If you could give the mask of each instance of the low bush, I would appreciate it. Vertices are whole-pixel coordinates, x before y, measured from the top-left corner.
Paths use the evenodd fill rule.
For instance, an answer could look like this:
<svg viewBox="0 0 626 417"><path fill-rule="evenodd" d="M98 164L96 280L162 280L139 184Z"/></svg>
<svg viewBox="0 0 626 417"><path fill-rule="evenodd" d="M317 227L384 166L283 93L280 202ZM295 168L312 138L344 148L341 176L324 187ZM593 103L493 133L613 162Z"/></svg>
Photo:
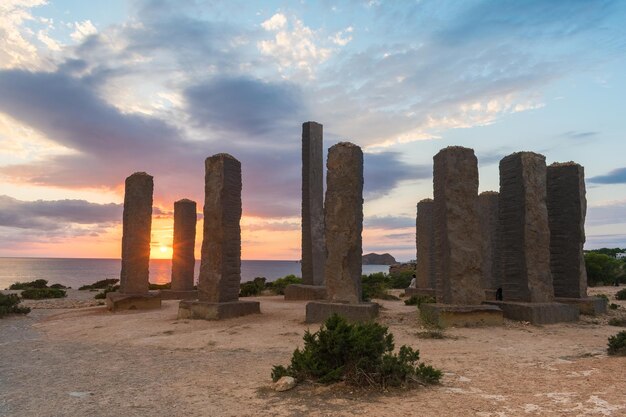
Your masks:
<svg viewBox="0 0 626 417"><path fill-rule="evenodd" d="M92 284L79 287L79 290L86 290L105 289L118 283L120 279L105 279L103 280L99 280Z"/></svg>
<svg viewBox="0 0 626 417"><path fill-rule="evenodd" d="M289 367L273 366L272 379L276 381L283 376L291 376L299 380L311 380L323 383L343 381L350 385L361 386L372 386L384 389L388 387L397 386L407 387L414 383L438 383L442 375L441 371L419 362L419 351L405 345L401 346L397 354L393 353L394 347L393 334L388 333L388 328L374 322L366 323L350 323L338 315L333 315L323 323L319 331L313 334L307 331L304 336L304 346L302 350L296 349L293 353Z"/></svg>
<svg viewBox="0 0 626 417"><path fill-rule="evenodd" d="M61 284L56 283L49 286L49 288L58 289L67 289L72 287L67 287Z"/></svg>
<svg viewBox="0 0 626 417"><path fill-rule="evenodd" d="M608 338L608 346L607 351L609 355L626 356L626 331L621 331L615 335Z"/></svg>
<svg viewBox="0 0 626 417"><path fill-rule="evenodd" d="M255 296L260 295L265 288L265 284L266 278L262 277L256 277L251 281L245 282L240 284L240 291L239 296L242 297Z"/></svg>
<svg viewBox="0 0 626 417"><path fill-rule="evenodd" d="M119 285L109 285L109 286L105 288L105 289L94 296L94 299L105 299L107 293L112 292L118 291L120 287Z"/></svg>
<svg viewBox="0 0 626 417"><path fill-rule="evenodd" d="M612 310L616 310L620 308L620 306L618 304L614 303L610 303L608 307Z"/></svg>
<svg viewBox="0 0 626 417"><path fill-rule="evenodd" d="M35 300L53 298L61 298L66 297L66 291L61 289L51 288L29 288L21 292L21 297L25 299L33 299Z"/></svg>
<svg viewBox="0 0 626 417"><path fill-rule="evenodd" d="M616 299L619 300L626 300L626 288L624 288L616 293Z"/></svg>
<svg viewBox="0 0 626 417"><path fill-rule="evenodd" d="M30 282L20 283L22 282L17 282L13 284L9 287L9 290L23 290L33 288L47 288L47 285L48 281L43 279L39 279Z"/></svg>
<svg viewBox="0 0 626 417"><path fill-rule="evenodd" d="M15 294L9 294L7 295L0 293L0 319L6 315L11 314L28 314L31 308L19 306L20 300L19 296Z"/></svg>
<svg viewBox="0 0 626 417"><path fill-rule="evenodd" d="M601 293L603 294L598 294L594 297L605 299L605 300L609 301L609 296L607 294Z"/></svg>
<svg viewBox="0 0 626 417"><path fill-rule="evenodd" d="M623 318L611 318L608 322L609 325L613 326L622 327L626 327L626 318L622 317Z"/></svg>
<svg viewBox="0 0 626 417"><path fill-rule="evenodd" d="M291 274L281 278L277 279L272 282L266 283L266 288L278 295L284 295L284 290L288 285L297 284L303 284L302 278L296 276Z"/></svg>
<svg viewBox="0 0 626 417"><path fill-rule="evenodd" d="M403 271L398 273L390 274L388 276L388 284L389 288L398 289L403 289L408 288L410 284L414 273L413 269L408 271Z"/></svg>
<svg viewBox="0 0 626 417"><path fill-rule="evenodd" d="M431 303L436 303L436 301L435 297L423 295L413 295L408 299L404 301L405 305L415 305L419 308L422 304Z"/></svg>
<svg viewBox="0 0 626 417"><path fill-rule="evenodd" d="M170 289L171 287L171 283L159 284L157 284L149 283L149 290L153 290Z"/></svg>
<svg viewBox="0 0 626 417"><path fill-rule="evenodd" d="M388 279L387 275L381 272L368 275L362 275L362 299L365 301L369 301L373 298L382 299L386 299L387 295L387 289L389 288L387 283Z"/></svg>

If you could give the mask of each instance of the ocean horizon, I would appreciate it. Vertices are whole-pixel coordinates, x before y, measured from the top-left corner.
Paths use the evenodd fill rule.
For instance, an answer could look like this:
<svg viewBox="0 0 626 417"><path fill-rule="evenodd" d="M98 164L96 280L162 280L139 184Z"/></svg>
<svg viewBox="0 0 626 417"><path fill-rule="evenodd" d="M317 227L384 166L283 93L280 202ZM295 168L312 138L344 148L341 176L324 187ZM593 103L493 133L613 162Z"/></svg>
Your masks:
<svg viewBox="0 0 626 417"><path fill-rule="evenodd" d="M5 289L15 282L22 282L43 279L47 280L49 285L57 283L74 288L90 284L102 279L119 278L121 269L121 259L109 258L55 258L33 257L0 257L0 289ZM256 277L264 277L270 282L290 274L301 276L301 263L296 260L241 260L241 282L251 281ZM171 259L150 259L150 282L156 284L163 284L171 281ZM363 275L378 272L388 272L389 265L363 265ZM197 282L199 272L200 260L196 260L195 269L195 281Z"/></svg>

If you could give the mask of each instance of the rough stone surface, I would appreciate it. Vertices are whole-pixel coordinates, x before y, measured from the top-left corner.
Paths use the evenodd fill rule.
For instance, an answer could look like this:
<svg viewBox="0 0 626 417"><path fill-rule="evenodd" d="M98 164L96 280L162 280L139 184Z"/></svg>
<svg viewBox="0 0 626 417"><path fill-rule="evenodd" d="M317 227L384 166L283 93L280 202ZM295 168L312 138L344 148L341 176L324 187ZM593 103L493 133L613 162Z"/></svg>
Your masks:
<svg viewBox="0 0 626 417"><path fill-rule="evenodd" d="M518 152L504 158L500 161L499 240L501 247L503 300L545 303L553 301L554 293L550 265L550 234L546 201L546 173L545 156L530 152Z"/></svg>
<svg viewBox="0 0 626 417"><path fill-rule="evenodd" d="M151 224L153 193L153 177L143 172L137 172L126 178L123 215L122 258L120 281L120 293L129 294L143 294L149 292L149 271Z"/></svg>
<svg viewBox="0 0 626 417"><path fill-rule="evenodd" d="M497 230L498 224L498 214L499 194L496 192L483 192L478 196L480 229L481 233L483 258L482 269L482 288L487 289L497 289L499 286L499 280L500 274L498 270L498 246L497 242L498 236Z"/></svg>
<svg viewBox="0 0 626 417"><path fill-rule="evenodd" d="M481 287L482 271L482 252L478 213L478 174L477 159L472 149L460 147L449 147L440 151L434 158L433 176L434 190L434 205L435 263L437 286L437 299L441 304L478 305L484 300L484 292Z"/></svg>
<svg viewBox="0 0 626 417"><path fill-rule="evenodd" d="M274 390L278 392L282 392L287 391L294 388L297 384L297 382L295 378L288 376L284 376L274 383L273 388Z"/></svg>
<svg viewBox="0 0 626 417"><path fill-rule="evenodd" d="M414 262L408 262L406 263L400 263L392 265L390 265L389 270L389 274L397 274L407 272L411 272L415 273L416 271L416 263Z"/></svg>
<svg viewBox="0 0 626 417"><path fill-rule="evenodd" d="M117 292L111 292L106 295L106 300L107 309L112 312L126 310L136 310L157 309L161 307L161 298L159 292L148 292L141 294L128 294Z"/></svg>
<svg viewBox="0 0 626 417"><path fill-rule="evenodd" d="M416 258L417 262L416 271L417 288L436 288L436 282L435 259L433 210L434 204L433 199L424 199L417 203L416 230Z"/></svg>
<svg viewBox="0 0 626 417"><path fill-rule="evenodd" d="M218 320L231 318L260 313L260 303L256 301L251 301L247 300L243 301L215 302L184 300L179 303L178 319L191 319Z"/></svg>
<svg viewBox="0 0 626 417"><path fill-rule="evenodd" d="M606 314L608 310L608 300L604 298L600 297L567 298L557 297L554 302L576 305L580 309L580 314L593 316L597 315Z"/></svg>
<svg viewBox="0 0 626 417"><path fill-rule="evenodd" d="M199 300L216 303L223 302L237 301L240 289L241 271L241 243L240 220L242 212L241 192L242 188L241 171L241 163L229 154L217 154L206 159L205 193L203 239L201 254L201 262L198 286Z"/></svg>
<svg viewBox="0 0 626 417"><path fill-rule="evenodd" d="M182 291L178 291L170 290L164 289L166 290L160 290L161 300L194 300L198 298L198 290Z"/></svg>
<svg viewBox="0 0 626 417"><path fill-rule="evenodd" d="M463 327L498 326L503 324L503 313L501 309L495 306L487 305L455 305L429 303L420 305L420 316L423 322L440 327L452 327L450 326Z"/></svg>
<svg viewBox="0 0 626 417"><path fill-rule="evenodd" d="M555 297L574 298L583 298L587 296L587 277L583 249L585 238L586 195L584 176L584 168L580 165L572 162L563 164L556 163L551 165L547 168L547 204L550 232L550 263Z"/></svg>
<svg viewBox="0 0 626 417"><path fill-rule="evenodd" d="M195 259L194 254L197 216L196 211L196 202L186 199L182 199L174 203L174 220L173 243L173 251L171 281L171 291L194 291L194 277Z"/></svg>
<svg viewBox="0 0 626 417"><path fill-rule="evenodd" d="M579 317L579 310L577 306L552 302L543 303L539 302L492 301L486 301L485 304L495 305L502 309L505 318L513 320L530 322L532 324L552 324L562 322L570 322L577 321Z"/></svg>
<svg viewBox="0 0 626 417"><path fill-rule="evenodd" d="M303 284L318 286L324 285L324 279L326 254L324 233L323 156L323 126L315 122L305 122L302 127L302 253L301 268Z"/></svg>
<svg viewBox="0 0 626 417"><path fill-rule="evenodd" d="M285 300L288 301L315 300L322 300L326 299L326 286L317 286L297 284L293 284L287 286L284 291Z"/></svg>
<svg viewBox="0 0 626 417"><path fill-rule="evenodd" d="M308 323L318 323L324 321L334 314L337 314L352 322L362 322L374 320L378 315L379 305L375 303L361 303L357 304L325 302L321 301L313 301L306 304L306 317L305 321Z"/></svg>
<svg viewBox="0 0 626 417"><path fill-rule="evenodd" d="M409 288L405 288L405 296L410 297L414 295L419 296L425 296L436 297L436 290L433 288L415 288L407 287Z"/></svg>
<svg viewBox="0 0 626 417"><path fill-rule="evenodd" d="M363 154L360 147L348 142L343 142L335 145L329 149L327 164L327 186L325 202L325 231L327 254L325 273L328 301L338 302L359 303L361 299L362 245L363 207Z"/></svg>

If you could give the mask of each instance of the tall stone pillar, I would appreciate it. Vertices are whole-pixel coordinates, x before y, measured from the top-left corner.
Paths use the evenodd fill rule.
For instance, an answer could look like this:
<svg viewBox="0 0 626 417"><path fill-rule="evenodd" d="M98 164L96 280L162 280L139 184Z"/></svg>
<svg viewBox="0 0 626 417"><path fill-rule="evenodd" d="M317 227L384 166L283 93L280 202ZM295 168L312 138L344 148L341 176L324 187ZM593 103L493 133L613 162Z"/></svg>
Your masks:
<svg viewBox="0 0 626 417"><path fill-rule="evenodd" d="M478 305L486 298L481 287L482 271L482 252L478 211L478 175L477 160L472 149L460 147L449 147L440 151L434 158L433 178L434 188L435 263L437 282L437 301L445 304Z"/></svg>
<svg viewBox="0 0 626 417"><path fill-rule="evenodd" d="M534 302L549 302L554 300L552 277L550 271L550 234L546 201L546 165L544 156L531 152L518 152L503 158L500 163L500 188L499 219L502 237L503 300Z"/></svg>
<svg viewBox="0 0 626 417"><path fill-rule="evenodd" d="M153 198L153 177L144 172L137 172L126 178L123 215L122 260L119 292L108 293L106 300L108 309L112 311L128 309L137 309L158 308L162 304L159 296L149 294L149 270L152 206Z"/></svg>
<svg viewBox="0 0 626 417"><path fill-rule="evenodd" d="M174 215L173 248L171 283L171 288L168 290L162 290L161 295L162 299L197 299L197 293L194 289L194 279L195 259L194 255L197 217L196 202L186 199L182 199L174 203Z"/></svg>
<svg viewBox="0 0 626 417"><path fill-rule="evenodd" d="M252 301L238 301L241 276L241 238L240 221L242 213L241 191L242 187L241 163L231 155L222 153L206 158L204 218L200 273L198 285L198 301L180 301L178 318L221 319L260 312L259 303Z"/></svg>
<svg viewBox="0 0 626 417"><path fill-rule="evenodd" d="M499 289L500 274L498 267L499 252L498 251L498 218L499 194L496 192L483 192L478 196L480 229L482 241L482 252L483 256L481 285L491 296L488 298L495 299L495 290Z"/></svg>
<svg viewBox="0 0 626 417"><path fill-rule="evenodd" d="M436 280L434 250L433 199L423 199L417 203L416 228L416 288L406 288L404 293L408 296L416 295L429 296L435 296Z"/></svg>
<svg viewBox="0 0 626 417"><path fill-rule="evenodd" d="M377 305L370 303L361 303L362 241L363 217L363 154L360 147L348 142L343 142L335 145L329 149L327 164L327 186L324 211L325 215L325 233L327 254L325 268L325 278L328 302L311 302L307 304L306 322L322 321L334 313L341 314L351 320L369 320L377 315Z"/></svg>
<svg viewBox="0 0 626 417"><path fill-rule="evenodd" d="M566 163L555 163L547 167L547 203L550 231L550 263L556 300L560 302L567 302L578 305L582 313L593 315L606 312L607 308L606 300L587 296L587 278L583 248L585 239L586 194L584 176L584 168L580 165L573 162Z"/></svg>
<svg viewBox="0 0 626 417"><path fill-rule="evenodd" d="M302 124L302 215L301 220L302 224L301 243L301 268L303 284L290 285L285 288L285 300L306 300L325 299L326 295L324 275L326 255L324 231L323 159L323 126L315 122L307 122Z"/></svg>
<svg viewBox="0 0 626 417"><path fill-rule="evenodd" d="M550 269L550 232L546 199L547 194L546 181L546 165L544 156L533 152L518 152L505 157L500 162L499 227L499 237L502 278L502 301L488 301L503 308L505 318L528 321L534 324L545 324L578 320L579 308L575 306L554 302L553 278Z"/></svg>

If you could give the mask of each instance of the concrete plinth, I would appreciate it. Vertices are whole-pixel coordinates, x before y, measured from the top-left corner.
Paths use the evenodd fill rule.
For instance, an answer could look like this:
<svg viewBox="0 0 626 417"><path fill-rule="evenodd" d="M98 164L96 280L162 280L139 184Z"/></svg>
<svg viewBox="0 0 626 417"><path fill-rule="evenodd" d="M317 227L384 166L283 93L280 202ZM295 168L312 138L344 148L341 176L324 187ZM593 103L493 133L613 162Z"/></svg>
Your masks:
<svg viewBox="0 0 626 417"><path fill-rule="evenodd" d="M184 300L179 303L178 319L191 319L218 320L231 318L260 313L260 303L256 301L235 301L219 303L195 300L195 301Z"/></svg>
<svg viewBox="0 0 626 417"><path fill-rule="evenodd" d="M498 326L503 324L503 313L501 309L495 306L480 304L482 305L463 305L431 304L420 305L420 316L425 323L439 327L448 327L452 326L463 327L492 326Z"/></svg>
<svg viewBox="0 0 626 417"><path fill-rule="evenodd" d="M355 304L314 301L308 303L306 307L306 323L317 323L322 322L334 314L337 314L352 322L362 322L374 320L378 315L379 305L376 303L361 303Z"/></svg>
<svg viewBox="0 0 626 417"><path fill-rule="evenodd" d="M284 292L285 300L288 301L316 300L322 300L326 299L326 286L321 286L298 284L287 285Z"/></svg>
<svg viewBox="0 0 626 417"><path fill-rule="evenodd" d="M161 300L194 300L198 299L198 291L196 290L185 291L167 290L160 290Z"/></svg>
<svg viewBox="0 0 626 417"><path fill-rule="evenodd" d="M501 308L505 318L520 321L527 321L533 324L550 324L562 322L570 322L577 321L579 317L579 309L577 305L564 304L555 302L539 303L520 302L508 301L486 301L485 304L497 306Z"/></svg>
<svg viewBox="0 0 626 417"><path fill-rule="evenodd" d="M580 314L593 316L601 314L606 314L608 309L608 302L605 298L597 297L571 298L566 298L558 297L554 299L556 302L578 306Z"/></svg>
<svg viewBox="0 0 626 417"><path fill-rule="evenodd" d="M410 288L410 287L405 289L405 296L410 297L414 295L419 296L425 296L436 297L436 292L434 288Z"/></svg>
<svg viewBox="0 0 626 417"><path fill-rule="evenodd" d="M118 292L109 292L106 296L106 304L109 311L134 310L157 309L161 307L161 298L159 292L153 292L138 294L126 294Z"/></svg>

